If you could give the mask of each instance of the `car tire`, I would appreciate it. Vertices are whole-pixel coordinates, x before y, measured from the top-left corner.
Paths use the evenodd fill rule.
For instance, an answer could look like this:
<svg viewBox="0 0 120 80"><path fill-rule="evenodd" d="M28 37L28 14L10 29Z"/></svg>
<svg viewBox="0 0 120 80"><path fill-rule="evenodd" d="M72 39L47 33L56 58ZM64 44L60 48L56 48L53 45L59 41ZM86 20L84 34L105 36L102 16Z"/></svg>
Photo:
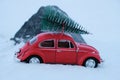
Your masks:
<svg viewBox="0 0 120 80"><path fill-rule="evenodd" d="M83 66L90 68L96 68L98 66L98 62L97 59L93 58L88 58L84 61Z"/></svg>
<svg viewBox="0 0 120 80"><path fill-rule="evenodd" d="M28 63L42 63L43 62L41 58L38 56L31 56L25 61Z"/></svg>

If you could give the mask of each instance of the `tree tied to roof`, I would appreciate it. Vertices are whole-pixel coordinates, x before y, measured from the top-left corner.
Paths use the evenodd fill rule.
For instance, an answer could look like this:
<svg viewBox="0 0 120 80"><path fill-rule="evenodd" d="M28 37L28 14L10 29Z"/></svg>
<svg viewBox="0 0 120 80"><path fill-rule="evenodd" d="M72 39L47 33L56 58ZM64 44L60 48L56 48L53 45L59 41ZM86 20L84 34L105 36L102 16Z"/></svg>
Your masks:
<svg viewBox="0 0 120 80"><path fill-rule="evenodd" d="M89 34L89 32L88 32L80 25L71 19L65 12L61 11L59 11L57 7L50 6L46 6L45 11L44 9L44 14L45 15L41 16L42 20L42 23L41 30L56 31L61 31L62 29L62 27L64 27L64 31L67 32L73 33L84 34Z"/></svg>

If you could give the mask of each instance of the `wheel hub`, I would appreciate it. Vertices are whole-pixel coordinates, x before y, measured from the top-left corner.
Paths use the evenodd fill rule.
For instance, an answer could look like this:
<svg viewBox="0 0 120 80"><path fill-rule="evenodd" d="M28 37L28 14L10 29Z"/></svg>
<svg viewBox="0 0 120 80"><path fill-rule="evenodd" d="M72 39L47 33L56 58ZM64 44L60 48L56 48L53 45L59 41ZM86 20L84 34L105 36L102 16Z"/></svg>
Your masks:
<svg viewBox="0 0 120 80"><path fill-rule="evenodd" d="M89 59L87 60L85 66L86 64L86 67L94 68L96 64L95 60L91 59Z"/></svg>
<svg viewBox="0 0 120 80"><path fill-rule="evenodd" d="M30 59L29 62L30 63L40 63L40 60L38 58L34 57Z"/></svg>

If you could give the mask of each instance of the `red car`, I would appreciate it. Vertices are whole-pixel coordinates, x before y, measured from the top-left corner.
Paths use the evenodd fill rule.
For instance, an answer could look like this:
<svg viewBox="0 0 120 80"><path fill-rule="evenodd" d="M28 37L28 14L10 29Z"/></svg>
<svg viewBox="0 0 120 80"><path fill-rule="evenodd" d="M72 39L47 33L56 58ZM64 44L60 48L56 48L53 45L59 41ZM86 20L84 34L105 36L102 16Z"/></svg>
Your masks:
<svg viewBox="0 0 120 80"><path fill-rule="evenodd" d="M96 68L101 61L102 61L100 57L99 52L94 48L93 47L86 44L82 44L75 42L73 38L69 35L62 33L42 33L38 35L29 41L21 48L19 52L16 53L17 59L18 59L22 62L33 63L49 63L66 64L74 64L81 65L87 67Z"/></svg>

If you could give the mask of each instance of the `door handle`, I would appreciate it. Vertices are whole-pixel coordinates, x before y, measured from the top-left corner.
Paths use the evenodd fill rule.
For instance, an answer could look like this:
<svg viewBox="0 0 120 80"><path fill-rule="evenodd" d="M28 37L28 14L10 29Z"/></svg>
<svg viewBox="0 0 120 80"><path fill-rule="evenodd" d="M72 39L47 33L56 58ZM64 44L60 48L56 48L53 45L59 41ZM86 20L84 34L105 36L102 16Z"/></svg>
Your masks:
<svg viewBox="0 0 120 80"><path fill-rule="evenodd" d="M62 52L62 50L57 50L57 52Z"/></svg>

